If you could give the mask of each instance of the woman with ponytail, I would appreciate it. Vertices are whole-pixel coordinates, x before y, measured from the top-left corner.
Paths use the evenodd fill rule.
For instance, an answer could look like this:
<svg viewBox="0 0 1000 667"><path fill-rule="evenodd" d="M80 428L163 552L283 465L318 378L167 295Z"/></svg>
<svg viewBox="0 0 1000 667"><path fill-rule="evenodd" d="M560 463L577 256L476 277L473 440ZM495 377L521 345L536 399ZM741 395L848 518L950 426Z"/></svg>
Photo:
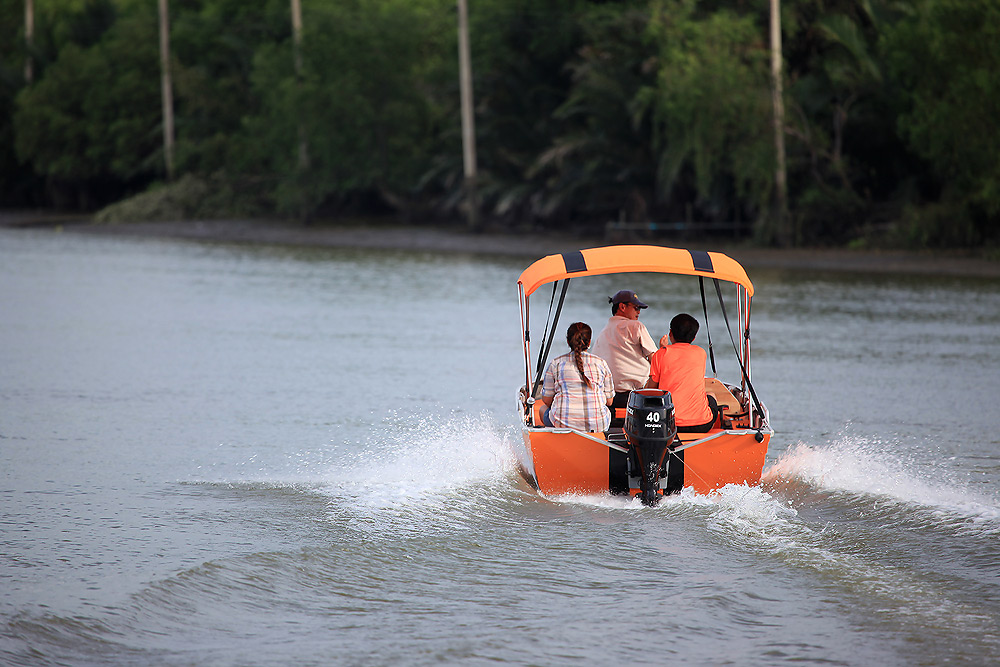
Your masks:
<svg viewBox="0 0 1000 667"><path fill-rule="evenodd" d="M590 326L580 321L570 325L567 331L567 342L571 351L550 361L544 377L541 400L545 406L542 410L542 420L545 426L571 428L582 431L606 431L610 425L611 415L608 408L614 397L613 380L608 365L603 359L587 352L591 342L592 331Z"/></svg>

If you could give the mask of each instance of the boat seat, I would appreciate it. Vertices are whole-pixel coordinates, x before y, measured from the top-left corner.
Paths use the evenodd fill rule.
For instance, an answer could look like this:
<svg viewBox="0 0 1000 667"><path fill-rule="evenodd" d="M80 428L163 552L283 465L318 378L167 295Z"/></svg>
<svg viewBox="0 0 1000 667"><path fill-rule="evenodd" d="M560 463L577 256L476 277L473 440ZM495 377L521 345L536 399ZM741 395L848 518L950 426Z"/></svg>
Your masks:
<svg viewBox="0 0 1000 667"><path fill-rule="evenodd" d="M722 413L727 416L737 415L742 411L742 407L740 403L733 394L721 381L714 377L705 377L705 384L706 392L715 397L717 403L722 409Z"/></svg>

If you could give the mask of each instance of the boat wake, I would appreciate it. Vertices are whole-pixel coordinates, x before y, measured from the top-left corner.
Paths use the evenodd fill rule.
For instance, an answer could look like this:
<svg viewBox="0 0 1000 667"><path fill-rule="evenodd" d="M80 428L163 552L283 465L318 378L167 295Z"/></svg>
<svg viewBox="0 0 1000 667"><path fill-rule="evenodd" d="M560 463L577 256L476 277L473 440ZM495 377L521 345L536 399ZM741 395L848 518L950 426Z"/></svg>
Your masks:
<svg viewBox="0 0 1000 667"><path fill-rule="evenodd" d="M510 466L509 440L488 412L479 415L440 420L389 420L389 428L379 429L361 449L348 455L344 463L347 468L331 472L330 477L333 487L340 489L350 488L354 499L375 506L383 506L450 493L467 485L494 480L504 475Z"/></svg>
<svg viewBox="0 0 1000 667"><path fill-rule="evenodd" d="M561 497L556 500L599 507L643 511L645 517L662 517L672 530L707 530L718 537L719 543L743 553L757 553L762 560L783 562L789 570L826 582L872 610L925 633L932 626L936 632L967 638L970 646L1000 647L1000 627L988 606L955 595L952 581L971 581L987 590L999 565L992 544L1000 530L1000 503L959 480L955 472L949 476L887 452L885 446L860 438L844 438L823 447L800 443L790 448L765 471L761 486L728 485L705 496L686 490L666 498L655 508L644 508L635 500L604 497Z"/></svg>
<svg viewBox="0 0 1000 667"><path fill-rule="evenodd" d="M445 530L462 530L469 522L470 510L482 517L483 497L494 500L510 487L509 479L516 474L511 444L512 433L500 426L489 412L476 415L419 420L388 417L384 428L377 429L361 447L351 452L323 475L316 491L328 496L331 518L370 537L384 536L388 538Z"/></svg>
<svg viewBox="0 0 1000 667"><path fill-rule="evenodd" d="M825 446L815 446L800 442L787 449L776 462L764 471L762 482L765 488L791 494L803 489L837 495L849 501L869 502L874 499L925 514L927 522L952 525L962 533L989 535L1000 534L1000 500L975 490L968 481L926 457L921 459L902 455L892 445L864 438L845 436Z"/></svg>

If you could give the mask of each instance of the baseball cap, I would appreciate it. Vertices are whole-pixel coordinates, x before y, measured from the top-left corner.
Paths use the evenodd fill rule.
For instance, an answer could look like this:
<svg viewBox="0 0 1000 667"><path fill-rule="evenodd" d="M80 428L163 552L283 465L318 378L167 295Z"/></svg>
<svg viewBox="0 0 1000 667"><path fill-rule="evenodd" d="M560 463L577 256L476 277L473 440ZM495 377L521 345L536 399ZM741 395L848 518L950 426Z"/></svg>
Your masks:
<svg viewBox="0 0 1000 667"><path fill-rule="evenodd" d="M617 305L621 303L631 303L641 309L647 308L647 305L638 299L637 295L634 291L628 290L621 290L612 297L609 297L609 302L613 305Z"/></svg>

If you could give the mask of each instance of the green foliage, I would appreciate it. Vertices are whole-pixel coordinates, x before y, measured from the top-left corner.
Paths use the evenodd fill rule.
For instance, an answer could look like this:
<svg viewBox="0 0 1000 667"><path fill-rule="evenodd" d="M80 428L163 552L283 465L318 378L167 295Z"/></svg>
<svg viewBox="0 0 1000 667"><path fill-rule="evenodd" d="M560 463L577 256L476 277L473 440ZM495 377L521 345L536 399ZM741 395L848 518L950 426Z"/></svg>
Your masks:
<svg viewBox="0 0 1000 667"><path fill-rule="evenodd" d="M968 211L949 202L937 202L920 206L910 206L906 208L898 221L889 228L886 240L891 246L916 249L942 247L979 247L982 242L982 237Z"/></svg>
<svg viewBox="0 0 1000 667"><path fill-rule="evenodd" d="M656 87L642 91L655 110L654 146L658 153L657 183L662 197L674 196L686 185L693 188L702 217L725 220L740 219L741 204L751 211L760 211L770 196L774 165L770 94L766 51L761 40L761 28L753 18L725 9L701 16L694 0L661 0L655 3L649 34L658 51ZM687 184L682 181L687 174L691 177Z"/></svg>
<svg viewBox="0 0 1000 667"><path fill-rule="evenodd" d="M25 41L25 0L1 0L0 5L0 202L20 205L37 203L44 185L31 162L23 159L16 150L16 131L14 119L18 109L16 97L27 84L25 66L30 59L33 80L37 81L42 78L48 65L55 60L63 47L70 45L86 48L97 42L116 19L115 5L109 0L49 0L35 3L34 20L34 36L30 45Z"/></svg>
<svg viewBox="0 0 1000 667"><path fill-rule="evenodd" d="M246 120L259 111L260 101L252 80L256 54L271 45L287 41L291 33L288 0L248 3L241 0L199 0L186 2L180 9L175 1L171 29L171 46L175 95L177 143L177 163L180 171L194 171L205 174L225 170L238 172L238 154L242 148L237 138Z"/></svg>
<svg viewBox="0 0 1000 667"><path fill-rule="evenodd" d="M110 224L134 222L184 220L199 212L198 205L209 193L209 185L204 181L189 174L182 177L176 183L168 184L157 183L141 194L100 210L94 217L95 222Z"/></svg>
<svg viewBox="0 0 1000 667"><path fill-rule="evenodd" d="M506 30L487 31L491 57L481 59L485 69L477 69L478 135L481 164L485 173L484 199L489 212L518 224L542 222L553 227L572 220L578 227L592 220L600 223L623 214L645 219L653 198L652 173L654 166L648 142L648 113L633 109L635 90L652 76L643 64L648 55L643 42L648 16L641 3L625 3L612 7L581 2L559 3L497 3L481 6L477 24L482 34L491 25L506 26Z"/></svg>
<svg viewBox="0 0 1000 667"><path fill-rule="evenodd" d="M96 182L113 177L127 183L141 180L156 172L162 138L158 131L160 121L159 80L145 73L157 71L156 30L155 14L134 14L118 21L89 49L72 42L66 45L38 83L19 92L14 120L16 150L21 160L30 161L36 172L61 182Z"/></svg>
<svg viewBox="0 0 1000 667"><path fill-rule="evenodd" d="M215 176L200 177L192 174L186 174L173 183L155 183L144 192L101 209L94 217L95 222L107 224L153 221L199 220L232 217L253 217L263 215L268 209L268 202L260 198L259 192L255 193L252 188L236 189L231 178Z"/></svg>
<svg viewBox="0 0 1000 667"><path fill-rule="evenodd" d="M434 142L440 119L433 93L435 73L446 53L452 55L451 32L443 30L443 22L451 20L444 0L381 0L377 2L354 1L310 7L303 43L304 70L301 80L295 77L291 44L285 43L261 49L254 63L253 85L262 105L262 114L248 120L246 131L259 143L248 149L247 163L279 176L276 194L279 210L293 214L314 209L324 203L337 208L354 193L376 193L388 204L401 207L424 168L429 148ZM300 166L298 146L304 140L309 156L308 169Z"/></svg>
<svg viewBox="0 0 1000 667"><path fill-rule="evenodd" d="M633 221L755 222L764 233L775 172L767 4L736 0L478 0L469 4L480 194L485 216L495 224L595 229L612 218ZM274 213L298 216L397 212L411 219L458 217L463 199L455 0L303 0L302 68L297 70L288 0L172 0L170 10L178 182L157 187L113 215L136 218ZM998 241L1000 209L1000 7L996 0L782 0L788 196L798 243L972 244ZM36 0L36 35L29 51L23 37L23 0L0 0L0 203L36 201L87 207L143 189L163 176L158 17L152 0ZM31 55L35 82L26 85L23 66Z"/></svg>
<svg viewBox="0 0 1000 667"><path fill-rule="evenodd" d="M24 84L23 5L15 0L0 0L0 205L23 204L29 199L30 182L33 176L27 168L22 167L14 148L14 130L12 120L15 96Z"/></svg>
<svg viewBox="0 0 1000 667"><path fill-rule="evenodd" d="M919 176L919 163L900 141L894 129L898 110L899 85L887 72L886 57L879 45L885 30L908 11L906 3L889 0L843 1L826 4L807 0L791 6L792 29L787 48L791 58L789 95L785 98L790 112L786 124L792 212L797 224L800 243L845 242L864 232L868 225L898 216L913 196L913 180Z"/></svg>
<svg viewBox="0 0 1000 667"><path fill-rule="evenodd" d="M899 118L899 129L912 150L926 159L944 188L943 201L951 205L958 230L963 218L972 220L972 233L942 234L938 224L929 225L940 230L932 238L937 241L956 236L969 243L998 238L997 225L1000 220L1000 91L1000 5L992 0L926 0L919 5L920 11L898 23L886 36L886 49L891 55L891 66L906 92L908 108Z"/></svg>
<svg viewBox="0 0 1000 667"><path fill-rule="evenodd" d="M543 163L545 153L564 140L567 124L556 112L566 101L572 82L567 63L581 47L579 17L587 3L580 0L557 0L541 3L530 0L484 0L469 9L475 83L477 144L480 173L480 191L485 211L518 224L532 224L538 221L560 226L571 215L574 202L586 210L587 203L570 201L573 192L564 185L580 175L578 161L565 161L556 168ZM442 158L434 162L441 181L450 186L451 197L444 202L448 211L457 208L462 180L462 160ZM457 106L451 131L447 137L457 159L461 157Z"/></svg>
<svg viewBox="0 0 1000 667"><path fill-rule="evenodd" d="M619 218L646 221L658 205L655 182L656 159L648 140L651 122L650 108L635 92L653 83L655 74L644 38L648 23L648 12L641 8L596 6L582 13L580 23L583 44L568 65L572 80L566 99L553 113L553 119L560 123L559 133L528 169L527 176L539 184L534 199L539 205L538 215L545 217L548 211L562 208L579 217L602 220Z"/></svg>

